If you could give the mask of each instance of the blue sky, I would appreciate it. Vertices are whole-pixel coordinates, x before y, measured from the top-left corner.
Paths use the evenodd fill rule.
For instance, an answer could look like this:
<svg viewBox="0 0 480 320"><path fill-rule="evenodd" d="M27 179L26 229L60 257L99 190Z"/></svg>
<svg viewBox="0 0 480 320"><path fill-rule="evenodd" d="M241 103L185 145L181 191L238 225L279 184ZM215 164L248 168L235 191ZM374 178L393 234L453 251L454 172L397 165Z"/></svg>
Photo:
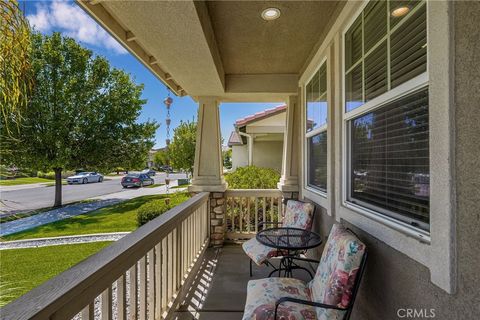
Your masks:
<svg viewBox="0 0 480 320"><path fill-rule="evenodd" d="M167 94L167 88L158 79L119 44L81 9L72 1L27 1L19 3L32 27L38 31L47 34L57 31L75 39L84 46L90 49L96 54L106 57L114 67L124 70L130 74L136 83L144 83L143 97L147 101L142 110L139 120L141 122L152 118L161 124L156 134L156 148L164 146L166 129L164 125L165 121L166 111L163 101ZM235 120L265 109L278 105L278 103L230 103L221 105L220 110L222 136L224 137L225 145L233 126ZM176 127L182 120L191 120L197 117L197 104L189 97L176 97L172 94L174 101L171 111L172 129Z"/></svg>

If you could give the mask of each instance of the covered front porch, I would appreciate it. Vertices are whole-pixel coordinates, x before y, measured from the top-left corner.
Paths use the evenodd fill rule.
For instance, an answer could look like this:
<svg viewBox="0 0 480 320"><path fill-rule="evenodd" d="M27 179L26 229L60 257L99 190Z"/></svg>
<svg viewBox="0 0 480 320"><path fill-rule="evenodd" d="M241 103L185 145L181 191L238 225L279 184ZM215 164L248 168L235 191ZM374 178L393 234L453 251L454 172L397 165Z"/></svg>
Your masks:
<svg viewBox="0 0 480 320"><path fill-rule="evenodd" d="M404 1L304 1L294 2L272 1L129 1L77 0L78 4L107 30L178 96L189 95L198 103L198 123L194 172L190 191L193 197L93 256L31 291L2 309L2 317L8 319L238 319L242 317L249 277L248 260L237 243L255 236L260 221L279 221L285 199L300 199L313 203L318 208L312 229L325 238L334 224L342 223L354 230L369 249L369 258L352 319L405 319L403 310L433 310L439 319L478 319L477 291L480 284L477 268L480 264L478 204L479 114L475 102L480 100L478 85L480 41L478 30L480 6L475 2L409 1L396 22L393 8ZM229 190L223 176L219 111L220 102L286 102L286 114L281 178L275 190ZM281 15L278 21L261 20L260 13L270 7L279 8ZM266 269L254 269L254 278L266 277ZM318 248L307 253L318 258L322 250ZM397 118L386 132L388 119Z"/></svg>
<svg viewBox="0 0 480 320"><path fill-rule="evenodd" d="M9 319L191 319L242 319L247 293L248 280L267 278L271 268L253 266L253 277L249 275L250 261L238 242L256 235L259 221L278 221L282 206L278 190L239 190L225 192L227 199L225 204L228 228L225 232L224 246L215 245L215 235L209 232L216 229L208 218L208 210L219 203L212 205L215 193L202 192L87 259L29 292L2 309L2 318ZM294 273L294 277L308 281L311 277L303 270ZM316 266L300 263L313 272ZM272 264L278 266L279 259L272 259Z"/></svg>

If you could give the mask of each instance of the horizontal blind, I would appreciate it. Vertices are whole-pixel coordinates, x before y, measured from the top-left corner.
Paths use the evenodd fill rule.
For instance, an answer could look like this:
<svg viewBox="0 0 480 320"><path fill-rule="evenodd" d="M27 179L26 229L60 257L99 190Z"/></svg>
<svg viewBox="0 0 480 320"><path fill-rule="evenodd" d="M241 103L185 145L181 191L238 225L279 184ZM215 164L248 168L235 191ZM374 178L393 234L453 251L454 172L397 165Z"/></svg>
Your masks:
<svg viewBox="0 0 480 320"><path fill-rule="evenodd" d="M327 77L327 73L326 63L323 63L319 69L308 83L306 86L307 95L306 108L306 114L307 118L306 125L306 132L309 132L318 128L326 124L327 122L327 103L326 99Z"/></svg>
<svg viewBox="0 0 480 320"><path fill-rule="evenodd" d="M312 187L316 188L325 192L327 191L327 130L318 134L307 139L308 149L308 185Z"/></svg>
<svg viewBox="0 0 480 320"><path fill-rule="evenodd" d="M365 60L365 101L368 101L384 93L388 90L387 59L387 42L385 39L382 44L381 44L366 57Z"/></svg>
<svg viewBox="0 0 480 320"><path fill-rule="evenodd" d="M387 1L370 1L364 10L364 52L366 53L370 51L387 33Z"/></svg>
<svg viewBox="0 0 480 320"><path fill-rule="evenodd" d="M419 227L429 223L429 137L428 112L428 90L424 89L418 92L408 95L350 121L351 165L349 201L363 205L413 224L420 222Z"/></svg>
<svg viewBox="0 0 480 320"><path fill-rule="evenodd" d="M427 17L425 1L375 1L371 0L366 6L345 34L345 108L347 113L393 88L426 72L427 68ZM403 14L399 15L394 13L396 9L404 9Z"/></svg>
<svg viewBox="0 0 480 320"><path fill-rule="evenodd" d="M346 75L345 93L346 105L346 112L350 111L362 105L363 103L363 95L362 90L363 92L362 81L362 63L360 63Z"/></svg>
<svg viewBox="0 0 480 320"><path fill-rule="evenodd" d="M363 54L362 51L362 34L363 30L362 19L362 15L360 15L353 24L350 28L345 35L345 70L347 70L352 66L359 60L361 59Z"/></svg>
<svg viewBox="0 0 480 320"><path fill-rule="evenodd" d="M413 14L396 30L392 33L390 38L391 70L391 88L395 87L425 72L427 67L427 50L426 46L427 42L426 17L426 5L424 4Z"/></svg>

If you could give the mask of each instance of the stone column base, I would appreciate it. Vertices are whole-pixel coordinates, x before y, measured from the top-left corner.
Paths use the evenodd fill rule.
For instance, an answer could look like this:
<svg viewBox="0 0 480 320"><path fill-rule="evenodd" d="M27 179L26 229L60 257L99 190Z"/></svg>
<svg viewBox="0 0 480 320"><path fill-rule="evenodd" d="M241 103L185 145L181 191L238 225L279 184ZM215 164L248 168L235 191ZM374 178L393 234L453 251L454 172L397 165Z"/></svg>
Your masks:
<svg viewBox="0 0 480 320"><path fill-rule="evenodd" d="M224 240L226 223L225 214L225 198L223 192L211 192L210 195L210 232L210 245L214 247L219 247L223 246Z"/></svg>

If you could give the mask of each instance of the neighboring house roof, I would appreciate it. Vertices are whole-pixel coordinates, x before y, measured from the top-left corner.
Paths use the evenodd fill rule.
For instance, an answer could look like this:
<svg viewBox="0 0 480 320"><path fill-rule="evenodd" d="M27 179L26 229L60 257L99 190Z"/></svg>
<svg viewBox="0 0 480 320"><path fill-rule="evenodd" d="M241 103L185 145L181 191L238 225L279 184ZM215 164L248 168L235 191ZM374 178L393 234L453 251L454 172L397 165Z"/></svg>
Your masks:
<svg viewBox="0 0 480 320"><path fill-rule="evenodd" d="M286 105L281 105L276 107L264 110L256 113L252 115L247 116L243 118L237 119L234 125L236 130L232 131L229 138L228 142L228 146L231 147L237 145L243 145L244 143L242 137L238 132L238 128L246 126L254 122L276 115L286 111Z"/></svg>
<svg viewBox="0 0 480 320"><path fill-rule="evenodd" d="M234 131L232 131L230 137L228 141L228 147L231 147L235 145L243 145L243 141L241 136L238 132Z"/></svg>
<svg viewBox="0 0 480 320"><path fill-rule="evenodd" d="M274 108L267 109L263 111L244 117L246 118L237 119L234 126L239 127L244 126L255 121L257 121L286 111L286 105L281 105Z"/></svg>

